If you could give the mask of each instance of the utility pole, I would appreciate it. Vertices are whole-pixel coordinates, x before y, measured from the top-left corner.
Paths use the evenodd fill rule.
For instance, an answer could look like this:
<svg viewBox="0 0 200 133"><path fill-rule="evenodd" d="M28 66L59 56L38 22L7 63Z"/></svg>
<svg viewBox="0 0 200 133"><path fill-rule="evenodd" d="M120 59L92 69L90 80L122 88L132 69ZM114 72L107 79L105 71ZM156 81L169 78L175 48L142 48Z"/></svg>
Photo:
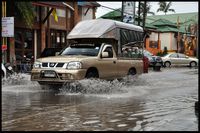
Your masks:
<svg viewBox="0 0 200 133"><path fill-rule="evenodd" d="M124 16L124 1L122 1L122 5L121 18L121 22L123 22Z"/></svg>
<svg viewBox="0 0 200 133"><path fill-rule="evenodd" d="M141 2L139 0L138 9L138 26L140 26L140 10Z"/></svg>
<svg viewBox="0 0 200 133"><path fill-rule="evenodd" d="M178 31L177 42L177 54L179 52L179 48L180 40L180 35L179 30L180 28L179 17L178 15L177 24Z"/></svg>
<svg viewBox="0 0 200 133"><path fill-rule="evenodd" d="M2 37L2 42L3 40L2 44L1 48L2 46L2 63L6 63L7 61L7 51L6 53L7 49L7 38L6 37ZM6 1L2 1L2 17L6 17Z"/></svg>
<svg viewBox="0 0 200 133"><path fill-rule="evenodd" d="M146 1L144 1L144 5L143 18L143 30L145 28L145 24L146 14Z"/></svg>

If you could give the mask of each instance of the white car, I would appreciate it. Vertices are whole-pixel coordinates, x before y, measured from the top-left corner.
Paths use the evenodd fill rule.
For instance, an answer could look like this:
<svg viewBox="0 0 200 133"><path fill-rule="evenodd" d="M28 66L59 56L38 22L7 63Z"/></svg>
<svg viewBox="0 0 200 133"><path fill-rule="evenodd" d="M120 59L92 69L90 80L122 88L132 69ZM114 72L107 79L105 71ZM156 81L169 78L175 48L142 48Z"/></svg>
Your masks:
<svg viewBox="0 0 200 133"><path fill-rule="evenodd" d="M161 57L163 61L163 65L166 67L170 67L172 65L186 65L192 67L196 67L198 64L198 59L193 57L190 57L184 54L180 53L170 53L168 54L163 57Z"/></svg>
<svg viewBox="0 0 200 133"><path fill-rule="evenodd" d="M6 78L6 69L4 65L3 66L3 62L2 65L1 70L2 68L1 73L2 78Z"/></svg>

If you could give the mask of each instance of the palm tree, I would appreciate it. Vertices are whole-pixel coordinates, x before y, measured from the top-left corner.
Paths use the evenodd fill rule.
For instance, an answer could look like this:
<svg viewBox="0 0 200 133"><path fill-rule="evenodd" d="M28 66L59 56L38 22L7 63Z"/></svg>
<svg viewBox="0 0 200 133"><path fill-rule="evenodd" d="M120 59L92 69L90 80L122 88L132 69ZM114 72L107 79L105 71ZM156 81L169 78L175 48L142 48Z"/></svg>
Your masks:
<svg viewBox="0 0 200 133"><path fill-rule="evenodd" d="M158 3L159 7L157 10L157 12L161 11L165 13L165 16L167 12L170 11L175 12L175 10L174 9L170 9L170 8L172 4L172 2L168 2L168 3L164 1Z"/></svg>
<svg viewBox="0 0 200 133"><path fill-rule="evenodd" d="M145 16L147 16L147 14L155 15L155 13L151 11L150 12L151 7L150 2L146 2L146 13L145 10L145 4L142 2L141 1L140 5L141 3L140 8L141 15L143 15L145 11Z"/></svg>
<svg viewBox="0 0 200 133"><path fill-rule="evenodd" d="M137 8L140 8L140 14L138 9L137 11L136 20L136 21L140 22L138 23L142 22L142 17L144 22L142 23L145 23L145 21L147 14L150 14L155 15L155 13L150 11L151 7L150 2L145 2L147 3L143 2L139 2L140 4L139 3L140 7Z"/></svg>
<svg viewBox="0 0 200 133"><path fill-rule="evenodd" d="M18 12L19 10L19 14L22 19L22 21L23 19L27 27L32 28L34 22L35 16L35 12L33 7L30 1L26 1L28 2L14 2L15 6L17 9Z"/></svg>

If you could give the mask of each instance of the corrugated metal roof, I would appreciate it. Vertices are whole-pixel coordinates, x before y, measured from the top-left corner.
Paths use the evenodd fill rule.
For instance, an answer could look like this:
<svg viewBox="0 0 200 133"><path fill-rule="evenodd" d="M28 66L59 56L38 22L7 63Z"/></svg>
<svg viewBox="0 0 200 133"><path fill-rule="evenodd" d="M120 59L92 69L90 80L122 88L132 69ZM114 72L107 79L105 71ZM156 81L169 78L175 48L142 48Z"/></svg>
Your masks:
<svg viewBox="0 0 200 133"><path fill-rule="evenodd" d="M171 26L175 28L176 26L178 17L179 17L180 27L179 31L184 33L187 31L185 30L190 24L194 23L198 23L198 12L194 12L190 13L183 13L175 14L161 15L157 15L147 16L146 21L145 27L147 28L154 29L152 28L156 29L155 28L154 26L158 27L156 28L161 28L162 31L166 30L166 32L171 31L176 31L175 29L167 28L166 27L162 29L163 28L159 26L164 26L166 25ZM117 20L120 21L121 19L121 12L118 12L122 9L120 8L113 11L112 11L100 17L100 18L104 18ZM162 22L158 22L161 21L158 19L162 19L166 20ZM151 24L158 24L158 25L151 26L153 25ZM156 22L154 22L158 20L160 21Z"/></svg>
<svg viewBox="0 0 200 133"><path fill-rule="evenodd" d="M151 24L146 23L145 26L145 28L154 29L156 29L159 28Z"/></svg>
<svg viewBox="0 0 200 133"><path fill-rule="evenodd" d="M120 18L121 20L121 8L119 8L115 10L103 15L104 16L99 17L102 18L108 19L113 18Z"/></svg>
<svg viewBox="0 0 200 133"><path fill-rule="evenodd" d="M175 14L161 15L157 15L147 16L146 22L149 23L151 23L156 20L161 19L165 19L169 21L171 21L171 22L176 24L177 22L178 16L179 18L179 22L182 23L187 22L185 21L193 20L194 22L198 22L198 12L193 12L191 13L183 13Z"/></svg>
<svg viewBox="0 0 200 133"><path fill-rule="evenodd" d="M156 29L161 32L177 32L180 31L176 28L175 28L168 26L163 26Z"/></svg>
<svg viewBox="0 0 200 133"><path fill-rule="evenodd" d="M164 19L159 19L149 24L156 26L168 26L177 27L175 24L168 20Z"/></svg>
<svg viewBox="0 0 200 133"><path fill-rule="evenodd" d="M78 4L80 6L87 6L98 7L102 6L98 3L96 2L89 2L83 1L79 1Z"/></svg>

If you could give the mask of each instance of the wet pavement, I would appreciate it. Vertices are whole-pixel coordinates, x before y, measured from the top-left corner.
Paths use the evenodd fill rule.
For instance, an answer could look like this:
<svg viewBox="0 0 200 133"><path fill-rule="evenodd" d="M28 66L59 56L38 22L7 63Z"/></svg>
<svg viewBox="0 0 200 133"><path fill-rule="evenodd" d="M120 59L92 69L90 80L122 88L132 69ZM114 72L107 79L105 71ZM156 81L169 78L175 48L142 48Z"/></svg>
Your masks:
<svg viewBox="0 0 200 133"><path fill-rule="evenodd" d="M177 67L175 68L162 68L160 72L149 71L149 73L134 77L135 78L127 77L121 81L85 80L65 86L52 89L41 89L37 82L30 82L30 75L24 74L20 74L2 82L2 131L65 131L69 130L76 131L106 131L110 130L121 131L198 131L198 116L195 114L194 105L198 98L198 69L192 69L185 67ZM75 90L74 86L81 84L81 89Z"/></svg>

